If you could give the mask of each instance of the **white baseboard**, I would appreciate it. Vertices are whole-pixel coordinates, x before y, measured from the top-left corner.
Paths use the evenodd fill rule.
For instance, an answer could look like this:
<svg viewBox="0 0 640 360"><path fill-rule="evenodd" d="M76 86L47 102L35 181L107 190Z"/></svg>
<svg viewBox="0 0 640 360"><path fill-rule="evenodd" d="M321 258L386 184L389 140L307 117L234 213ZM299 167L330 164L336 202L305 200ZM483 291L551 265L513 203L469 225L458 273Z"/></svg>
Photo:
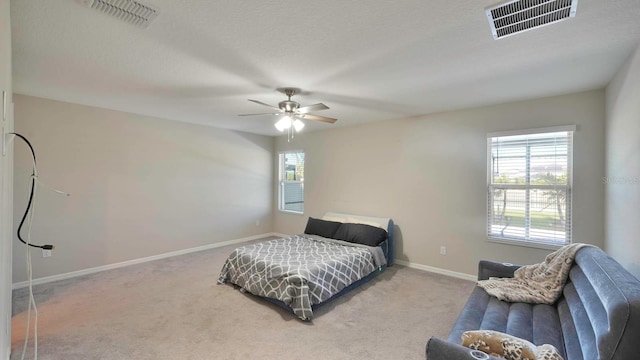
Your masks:
<svg viewBox="0 0 640 360"><path fill-rule="evenodd" d="M95 273L142 263L186 254L240 243L259 239L270 236L279 237L286 237L291 235L272 232L263 234L216 243L151 256L97 267L55 275L34 279L32 282L33 286L38 285ZM448 270L439 268L396 259L395 263L399 265L461 279L473 281L477 281L477 276ZM23 288L29 286L27 281L12 284L12 290Z"/></svg>
<svg viewBox="0 0 640 360"><path fill-rule="evenodd" d="M444 275L456 278L473 281L477 281L477 276L459 272L452 271L435 267L419 264L418 264L396 259L395 263L399 265L406 266L412 268Z"/></svg>
<svg viewBox="0 0 640 360"><path fill-rule="evenodd" d="M32 285L38 285L76 277L95 273L142 263L191 253L225 246L259 239L271 236L283 237L288 235L274 233L268 233L216 243L170 252L132 260L101 266L55 275L34 279ZM28 281L24 281L12 284L12 290L23 288L28 286Z"/></svg>

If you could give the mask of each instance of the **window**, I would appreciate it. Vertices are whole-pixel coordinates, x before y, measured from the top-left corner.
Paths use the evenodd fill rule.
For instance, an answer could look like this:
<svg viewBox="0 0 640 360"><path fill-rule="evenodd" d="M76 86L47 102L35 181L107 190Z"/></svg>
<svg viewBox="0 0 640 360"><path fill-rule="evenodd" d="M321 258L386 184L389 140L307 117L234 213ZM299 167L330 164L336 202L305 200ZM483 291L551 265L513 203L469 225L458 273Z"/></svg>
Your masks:
<svg viewBox="0 0 640 360"><path fill-rule="evenodd" d="M279 210L303 214L304 208L304 152L299 151L293 152L285 152L279 154Z"/></svg>
<svg viewBox="0 0 640 360"><path fill-rule="evenodd" d="M575 126L568 126L508 133L488 134L488 203L487 232L489 240L541 247L550 246L560 246L571 243L571 228L572 141Z"/></svg>

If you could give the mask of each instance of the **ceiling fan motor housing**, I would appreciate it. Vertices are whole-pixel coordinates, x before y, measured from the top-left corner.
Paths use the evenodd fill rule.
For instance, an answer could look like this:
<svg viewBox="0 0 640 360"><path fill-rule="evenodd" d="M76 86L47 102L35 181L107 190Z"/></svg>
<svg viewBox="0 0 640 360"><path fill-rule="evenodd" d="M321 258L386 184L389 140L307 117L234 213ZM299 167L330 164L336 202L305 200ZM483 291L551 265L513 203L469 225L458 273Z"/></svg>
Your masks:
<svg viewBox="0 0 640 360"><path fill-rule="evenodd" d="M278 104L280 109L285 112L295 112L299 107L300 106L297 102L289 100L284 100L286 101L283 101Z"/></svg>

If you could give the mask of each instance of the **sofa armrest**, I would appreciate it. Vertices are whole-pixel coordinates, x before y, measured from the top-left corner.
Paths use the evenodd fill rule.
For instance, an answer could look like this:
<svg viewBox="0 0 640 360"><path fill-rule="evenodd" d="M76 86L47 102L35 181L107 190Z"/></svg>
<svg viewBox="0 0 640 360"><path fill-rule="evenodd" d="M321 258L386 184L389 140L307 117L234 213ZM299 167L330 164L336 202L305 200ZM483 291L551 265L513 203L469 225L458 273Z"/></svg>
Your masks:
<svg viewBox="0 0 640 360"><path fill-rule="evenodd" d="M480 351L467 348L457 344L451 343L436 337L431 337L427 343L426 352L426 356L427 360L500 360L500 359L486 354Z"/></svg>
<svg viewBox="0 0 640 360"><path fill-rule="evenodd" d="M478 280L486 280L492 277L513 277L516 270L522 266L512 264L495 262L486 260L480 260L478 267Z"/></svg>

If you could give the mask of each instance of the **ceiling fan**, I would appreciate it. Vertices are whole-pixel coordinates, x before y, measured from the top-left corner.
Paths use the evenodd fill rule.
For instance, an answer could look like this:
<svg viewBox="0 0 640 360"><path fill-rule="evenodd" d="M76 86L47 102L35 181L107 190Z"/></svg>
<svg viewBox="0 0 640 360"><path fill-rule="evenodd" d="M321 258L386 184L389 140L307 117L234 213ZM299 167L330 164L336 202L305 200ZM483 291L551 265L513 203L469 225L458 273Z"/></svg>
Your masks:
<svg viewBox="0 0 640 360"><path fill-rule="evenodd" d="M280 131L288 130L289 139L293 137L293 131L298 132L304 127L304 123L300 120L308 120L319 121L334 124L338 119L310 114L309 112L329 109L329 107L322 103L301 107L298 102L291 100L291 97L301 92L299 88L283 87L276 90L286 95L288 99L280 102L277 107L255 100L249 99L249 101L265 106L276 112L249 114L242 114L238 116L273 115L284 115L274 126Z"/></svg>

